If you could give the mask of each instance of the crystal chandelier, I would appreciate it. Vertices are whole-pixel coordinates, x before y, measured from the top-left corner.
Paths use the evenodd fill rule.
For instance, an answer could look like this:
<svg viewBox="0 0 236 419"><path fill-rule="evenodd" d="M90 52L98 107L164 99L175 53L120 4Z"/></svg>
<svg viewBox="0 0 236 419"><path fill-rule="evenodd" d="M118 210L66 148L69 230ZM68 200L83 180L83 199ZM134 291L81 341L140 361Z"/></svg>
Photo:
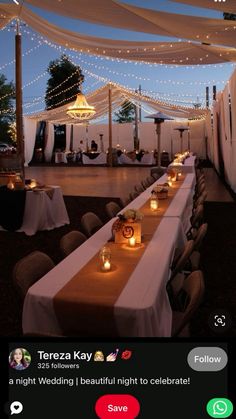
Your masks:
<svg viewBox="0 0 236 419"><path fill-rule="evenodd" d="M82 93L78 93L77 96L76 100L74 104L68 108L66 112L71 118L81 120L87 120L91 118L96 112L94 106L89 106L85 97Z"/></svg>

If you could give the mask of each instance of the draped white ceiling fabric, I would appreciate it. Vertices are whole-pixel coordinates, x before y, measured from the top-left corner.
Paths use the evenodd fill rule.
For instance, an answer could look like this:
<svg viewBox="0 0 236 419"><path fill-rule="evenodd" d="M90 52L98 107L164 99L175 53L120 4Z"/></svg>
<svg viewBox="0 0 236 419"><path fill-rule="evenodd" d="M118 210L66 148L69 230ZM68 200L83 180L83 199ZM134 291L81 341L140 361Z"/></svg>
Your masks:
<svg viewBox="0 0 236 419"><path fill-rule="evenodd" d="M221 19L214 19L192 16L162 12L155 10L142 8L112 0L91 0L87 2L83 0L66 0L62 1L54 0L28 0L26 3L42 8L61 15L94 23L135 31L173 37L183 38L203 42L213 43L217 45L222 45L236 47L236 29L235 22Z"/></svg>
<svg viewBox="0 0 236 419"><path fill-rule="evenodd" d="M212 0L171 0L175 2L187 4L196 7L200 7L210 9L218 10L223 12L236 13L236 1L234 0L224 0L220 1Z"/></svg>
<svg viewBox="0 0 236 419"><path fill-rule="evenodd" d="M123 86L111 84L112 92L112 105L113 111L119 108L125 100L129 100L135 103L143 102L155 110L163 112L168 115L179 118L197 118L204 117L208 114L208 109L195 109L173 105L159 101L147 96L140 95L125 88ZM73 124L79 123L75 119L71 118L66 114L66 110L73 104L73 102L52 110L45 111L28 116L28 118L40 121L42 120L54 123ZM96 113L93 119L96 119L107 114L108 114L108 97L109 83L86 96L87 100L90 105L95 106Z"/></svg>
<svg viewBox="0 0 236 419"><path fill-rule="evenodd" d="M15 5L0 5L0 15L6 10L6 19L0 20L0 25L8 24L10 17L16 18L18 11L21 18L36 31L58 44L62 45L67 48L72 48L82 52L97 55L107 56L115 58L153 63L185 65L210 64L215 64L225 62L236 62L236 49L198 44L191 42L135 42L100 38L84 35L63 29L52 24L46 20L40 17L25 7L20 8Z"/></svg>
<svg viewBox="0 0 236 419"><path fill-rule="evenodd" d="M4 28L8 23L17 16L18 12L16 6L17 5L11 4L13 5L4 4L0 4L0 29Z"/></svg>

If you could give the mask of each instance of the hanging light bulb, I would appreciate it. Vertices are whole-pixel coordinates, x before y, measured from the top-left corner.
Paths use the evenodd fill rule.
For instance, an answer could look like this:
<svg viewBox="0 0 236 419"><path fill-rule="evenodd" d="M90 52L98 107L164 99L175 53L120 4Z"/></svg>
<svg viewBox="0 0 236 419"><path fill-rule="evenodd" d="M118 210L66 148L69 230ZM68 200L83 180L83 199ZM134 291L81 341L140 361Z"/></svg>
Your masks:
<svg viewBox="0 0 236 419"><path fill-rule="evenodd" d="M85 97L82 93L78 93L74 105L70 106L66 112L71 118L82 120L87 120L91 118L96 112L94 106L89 106Z"/></svg>

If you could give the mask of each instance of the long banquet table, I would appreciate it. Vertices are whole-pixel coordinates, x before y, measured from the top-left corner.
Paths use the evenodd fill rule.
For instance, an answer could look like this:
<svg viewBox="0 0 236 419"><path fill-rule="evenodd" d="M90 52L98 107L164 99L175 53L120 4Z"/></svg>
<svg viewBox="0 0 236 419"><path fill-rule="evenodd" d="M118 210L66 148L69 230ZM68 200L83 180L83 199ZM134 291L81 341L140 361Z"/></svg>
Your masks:
<svg viewBox="0 0 236 419"><path fill-rule="evenodd" d="M24 302L23 317L23 330L25 334L39 334L93 336L115 336L142 337L171 336L172 313L166 289L166 285L171 272L170 268L176 248L183 248L186 238L183 227L181 216L166 216L165 212L172 208L179 207L178 193L187 191L191 193L191 188L185 187L193 181L187 175L183 181L173 188L171 202L167 210L162 208L159 215L151 214L148 210L148 201L153 187L166 179L165 175L125 208L140 208L144 213L143 226L141 230L145 232L142 242L143 250L136 249L141 255L137 263L133 261L136 250L131 250L114 243L108 243L112 250L112 262L115 268L105 273L100 271L96 266L98 262L98 251L111 239L111 229L115 219L111 220L96 233L29 289ZM154 221L157 226L151 234L145 225ZM128 271L128 277L116 295L116 289ZM110 296L115 289L115 298ZM118 259L116 254L118 248Z"/></svg>

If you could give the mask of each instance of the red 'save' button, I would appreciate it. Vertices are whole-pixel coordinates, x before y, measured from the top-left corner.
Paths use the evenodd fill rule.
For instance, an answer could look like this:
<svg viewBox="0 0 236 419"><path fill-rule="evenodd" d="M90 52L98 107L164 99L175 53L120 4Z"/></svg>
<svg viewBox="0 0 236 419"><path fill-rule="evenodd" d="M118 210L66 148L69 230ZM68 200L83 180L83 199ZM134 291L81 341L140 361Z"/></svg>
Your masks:
<svg viewBox="0 0 236 419"><path fill-rule="evenodd" d="M115 395L109 394L111 395L105 395L100 397L97 401L95 406L95 410L97 415L100 419L134 419L138 416L140 409L140 405L138 401L135 397L131 395L119 394L113 394Z"/></svg>

